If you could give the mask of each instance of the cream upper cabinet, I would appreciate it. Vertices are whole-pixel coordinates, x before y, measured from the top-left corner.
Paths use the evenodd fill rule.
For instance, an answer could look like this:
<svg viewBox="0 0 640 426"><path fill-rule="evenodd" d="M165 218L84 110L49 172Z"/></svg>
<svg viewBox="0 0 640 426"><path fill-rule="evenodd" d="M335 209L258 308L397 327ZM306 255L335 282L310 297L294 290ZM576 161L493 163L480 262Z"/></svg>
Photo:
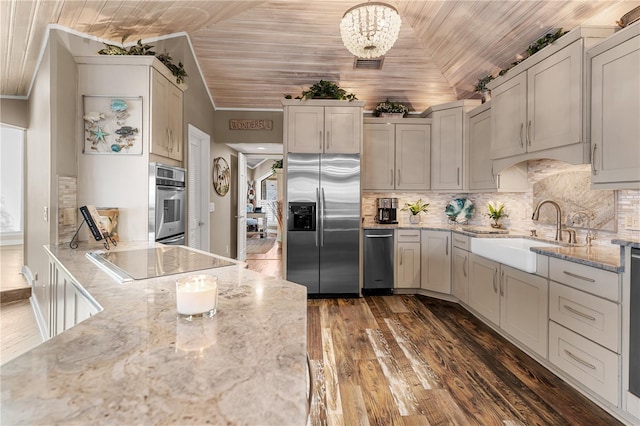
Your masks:
<svg viewBox="0 0 640 426"><path fill-rule="evenodd" d="M463 190L465 174L464 152L464 136L465 130L464 113L477 105L481 102L472 100L464 100L436 106L430 108L425 111L424 115L432 119L431 156L431 190Z"/></svg>
<svg viewBox="0 0 640 426"><path fill-rule="evenodd" d="M505 76L500 77L488 84L492 94L492 111L491 115L492 133L491 155L493 159L502 159L520 156L520 161L538 158L549 158L577 164L589 162L589 154L584 131L583 72L584 53L585 49L613 33L614 28L598 27L579 27L559 39L551 45L546 47L509 71ZM515 164L512 160L504 164Z"/></svg>
<svg viewBox="0 0 640 426"><path fill-rule="evenodd" d="M151 77L151 98L150 102L151 108L150 122L151 127L150 144L150 153L169 158L182 162L184 149L183 140L183 93L181 89L155 69L150 67Z"/></svg>
<svg viewBox="0 0 640 426"><path fill-rule="evenodd" d="M465 188L471 191L526 192L529 187L526 161L503 170L499 173L495 173L490 153L491 139L491 100L467 113L468 127L467 137L468 141L468 184Z"/></svg>
<svg viewBox="0 0 640 426"><path fill-rule="evenodd" d="M360 153L360 149L362 137L362 110L363 102L351 101L319 101L310 100L308 101L282 101L285 108L285 145L287 152L296 153L319 153L356 154Z"/></svg>
<svg viewBox="0 0 640 426"><path fill-rule="evenodd" d="M401 119L414 124L388 123L376 118L377 119L365 119L362 162L363 166L363 190L429 190L430 131L429 120L423 119Z"/></svg>
<svg viewBox="0 0 640 426"><path fill-rule="evenodd" d="M590 62L591 80L591 96L590 100L591 116L592 182L596 188L633 189L640 188L640 55L640 26L636 24L622 30L587 53Z"/></svg>
<svg viewBox="0 0 640 426"><path fill-rule="evenodd" d="M451 231L441 231L421 230L421 289L447 294L451 293Z"/></svg>

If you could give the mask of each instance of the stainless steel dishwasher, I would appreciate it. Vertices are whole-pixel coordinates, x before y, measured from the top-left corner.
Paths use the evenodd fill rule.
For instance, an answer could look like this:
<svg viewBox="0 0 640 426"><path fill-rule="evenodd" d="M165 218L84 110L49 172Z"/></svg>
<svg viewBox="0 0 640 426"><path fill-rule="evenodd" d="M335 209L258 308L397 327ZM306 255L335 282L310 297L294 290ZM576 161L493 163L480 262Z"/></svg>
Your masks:
<svg viewBox="0 0 640 426"><path fill-rule="evenodd" d="M391 229L371 229L364 231L364 272L363 293L368 294L390 294L393 292L394 280L393 268L394 264L394 231Z"/></svg>

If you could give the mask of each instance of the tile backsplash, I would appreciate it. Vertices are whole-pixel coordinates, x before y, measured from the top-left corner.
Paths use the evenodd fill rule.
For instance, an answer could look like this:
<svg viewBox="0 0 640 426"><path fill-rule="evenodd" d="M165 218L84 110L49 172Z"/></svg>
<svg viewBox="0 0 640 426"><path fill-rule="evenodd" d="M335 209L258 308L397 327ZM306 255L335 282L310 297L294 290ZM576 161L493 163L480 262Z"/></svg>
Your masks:
<svg viewBox="0 0 640 426"><path fill-rule="evenodd" d="M528 234L530 230L535 229L540 237L551 239L555 238L555 224L547 223L543 220L536 222L531 219L534 207L534 188L540 188L536 184L545 179L555 175L553 193L539 193L538 196L549 196L559 203L563 212L563 224L566 220L566 214L577 208L564 201L577 191L588 195L591 200L585 209L592 210L597 217L613 216L610 222L604 225L601 221L597 231L597 238L592 244L608 245L613 238L640 239L640 190L624 190L614 191L590 190L588 181L580 177L589 172L589 165L573 165L553 160L536 160L528 162L528 172L529 188L527 192L513 193L439 193L432 192L412 193L403 192L364 193L362 201L364 224L373 224L375 215L375 199L379 197L397 197L400 209L407 202L415 202L419 197L430 204L427 214L422 214L422 224L435 226L448 224L448 218L444 212L447 205L453 198L467 198L474 203L475 213L469 221L470 226L489 226L491 221L487 215L489 202L504 203L508 217L502 219L503 226L510 231ZM398 211L398 220L400 225L409 225L408 211ZM586 235L586 229L578 227L576 233L579 243L584 244ZM612 208L613 212L605 211Z"/></svg>

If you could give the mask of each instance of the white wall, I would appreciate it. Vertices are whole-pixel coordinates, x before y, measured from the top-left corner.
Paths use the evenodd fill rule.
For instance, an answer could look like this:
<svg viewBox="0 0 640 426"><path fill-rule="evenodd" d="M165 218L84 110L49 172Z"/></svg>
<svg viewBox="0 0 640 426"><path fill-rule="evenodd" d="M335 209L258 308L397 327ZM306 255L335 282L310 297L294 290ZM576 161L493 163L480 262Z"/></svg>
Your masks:
<svg viewBox="0 0 640 426"><path fill-rule="evenodd" d="M122 241L148 241L149 171L149 121L148 117L149 105L149 67L141 65L102 65L78 64L77 142L78 168L78 206L90 204L99 207L119 208L118 233ZM83 120L83 95L119 97L143 97L142 139L143 143L143 153L139 155L86 154L82 152L84 139Z"/></svg>

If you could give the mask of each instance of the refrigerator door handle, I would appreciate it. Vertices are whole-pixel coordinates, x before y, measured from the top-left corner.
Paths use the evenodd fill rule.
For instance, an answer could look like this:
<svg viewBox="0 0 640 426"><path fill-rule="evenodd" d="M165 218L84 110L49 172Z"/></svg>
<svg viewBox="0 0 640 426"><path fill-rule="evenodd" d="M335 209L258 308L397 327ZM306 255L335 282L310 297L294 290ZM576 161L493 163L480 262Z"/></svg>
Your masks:
<svg viewBox="0 0 640 426"><path fill-rule="evenodd" d="M320 201L319 188L316 187L316 207L317 205L316 214L315 221L316 221L315 242L315 246L318 247L318 233L320 232L320 228L319 215L320 214L319 209L321 208Z"/></svg>
<svg viewBox="0 0 640 426"><path fill-rule="evenodd" d="M320 247L324 247L324 232L325 210L325 197L324 188L321 188L321 210L322 208L321 214L320 241Z"/></svg>

